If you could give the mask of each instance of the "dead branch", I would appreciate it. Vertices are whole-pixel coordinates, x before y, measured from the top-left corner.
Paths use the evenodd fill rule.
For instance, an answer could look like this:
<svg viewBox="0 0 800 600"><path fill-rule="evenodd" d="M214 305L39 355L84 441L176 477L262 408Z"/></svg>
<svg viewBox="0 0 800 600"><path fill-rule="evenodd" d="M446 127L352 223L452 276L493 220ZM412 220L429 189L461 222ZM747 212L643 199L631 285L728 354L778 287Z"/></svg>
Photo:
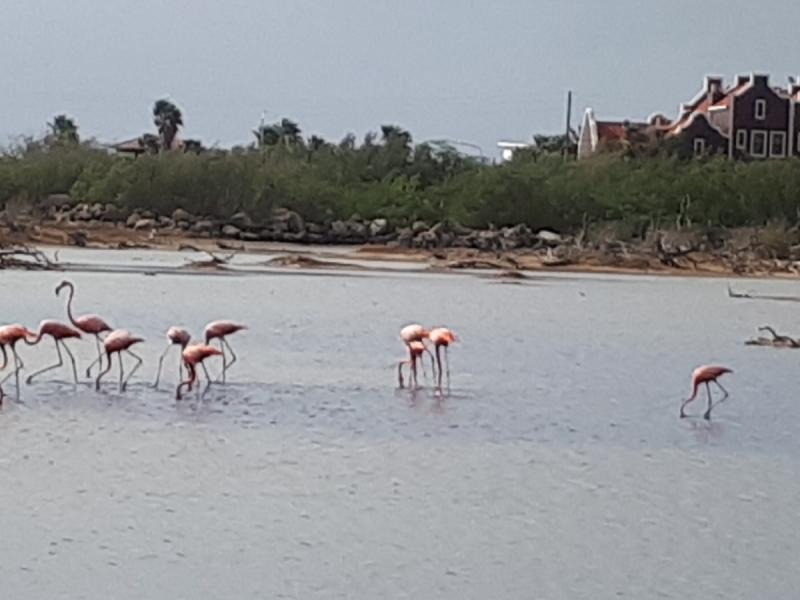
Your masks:
<svg viewBox="0 0 800 600"><path fill-rule="evenodd" d="M52 262L43 252L37 249L19 245L10 248L0 249L0 269L16 268L30 270L48 270L57 268L57 263Z"/></svg>

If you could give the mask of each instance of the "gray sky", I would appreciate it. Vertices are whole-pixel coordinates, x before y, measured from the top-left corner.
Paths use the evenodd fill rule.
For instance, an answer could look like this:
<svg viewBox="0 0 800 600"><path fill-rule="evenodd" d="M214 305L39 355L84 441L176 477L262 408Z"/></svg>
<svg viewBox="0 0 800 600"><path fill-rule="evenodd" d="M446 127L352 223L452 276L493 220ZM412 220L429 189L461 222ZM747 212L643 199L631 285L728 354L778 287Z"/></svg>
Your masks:
<svg viewBox="0 0 800 600"><path fill-rule="evenodd" d="M185 112L186 136L225 146L249 142L264 108L269 122L286 116L299 122L303 131L336 140L351 131L359 137L387 122L410 130L416 141L447 137L476 143L494 157L498 139L528 140L534 132L555 133L563 131L566 89L575 90L574 127L587 106L594 106L598 118L643 119L656 110L673 117L679 104L697 94L705 74L771 73L774 83L784 85L788 74L800 74L800 1L690 0L225 0L29 0L18 2L5 1L0 8L0 142L5 143L10 135L44 133L46 122L62 111L76 118L83 134L105 141L122 140L153 129L150 110L156 98L168 96Z"/></svg>

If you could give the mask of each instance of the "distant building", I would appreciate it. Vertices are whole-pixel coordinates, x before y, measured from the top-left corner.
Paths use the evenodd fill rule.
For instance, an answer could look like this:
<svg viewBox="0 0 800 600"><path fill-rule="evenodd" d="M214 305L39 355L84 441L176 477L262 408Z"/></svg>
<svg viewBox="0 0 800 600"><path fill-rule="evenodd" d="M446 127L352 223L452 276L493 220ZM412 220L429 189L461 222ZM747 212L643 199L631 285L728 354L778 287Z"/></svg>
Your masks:
<svg viewBox="0 0 800 600"><path fill-rule="evenodd" d="M633 124L634 129L646 135L666 138L683 137L696 155L719 153L738 158L780 158L788 156L800 156L800 78L792 78L789 86L785 88L770 86L768 75L739 75L729 86L725 86L724 77L706 76L704 88L691 101L680 106L678 118L672 121L662 115L652 115L646 123ZM579 137L578 158L587 158L606 146L612 149L627 139L632 130L629 122L595 121L593 109L587 109Z"/></svg>
<svg viewBox="0 0 800 600"><path fill-rule="evenodd" d="M681 135L690 140L695 153L721 152L733 157L768 158L780 158L788 156L800 156L800 83L796 80L787 88L774 87L770 85L768 75L751 74L750 76L738 76L730 86L725 87L723 77L707 76L704 88L690 103L681 105L679 117L667 132L668 136Z"/></svg>
<svg viewBox="0 0 800 600"><path fill-rule="evenodd" d="M585 112L580 130L577 153L579 159L586 158L602 150L615 150L620 148L628 139L631 132L635 130L641 130L647 127L649 123L644 123L625 121L596 121L593 109L588 108Z"/></svg>
<svg viewBox="0 0 800 600"><path fill-rule="evenodd" d="M512 159L515 151L518 150L528 148L533 148L537 145L533 142L529 143L505 141L501 141L496 144L501 150L501 154L502 160L507 161Z"/></svg>

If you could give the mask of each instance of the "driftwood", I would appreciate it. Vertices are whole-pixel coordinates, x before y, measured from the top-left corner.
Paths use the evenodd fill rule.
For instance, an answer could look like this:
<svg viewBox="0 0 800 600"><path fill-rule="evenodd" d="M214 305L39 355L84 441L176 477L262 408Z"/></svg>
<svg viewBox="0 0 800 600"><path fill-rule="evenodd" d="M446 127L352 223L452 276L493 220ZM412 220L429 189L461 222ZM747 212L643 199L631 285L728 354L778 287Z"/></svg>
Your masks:
<svg viewBox="0 0 800 600"><path fill-rule="evenodd" d="M778 334L771 326L763 326L758 328L759 331L768 331L772 336L773 338L759 337L745 341L745 345L758 346L764 346L780 348L785 348L800 349L800 340L797 340L790 337Z"/></svg>
<svg viewBox="0 0 800 600"><path fill-rule="evenodd" d="M231 259L235 256L236 252L231 253L228 257L219 257L207 250L201 250L193 247L194 250L208 254L211 258L204 260L193 260L185 259L189 261L184 267L189 268L207 268L224 269L229 263Z"/></svg>
<svg viewBox="0 0 800 600"><path fill-rule="evenodd" d="M58 265L52 261L41 251L37 249L24 246L12 246L14 247L0 249L0 269L14 268L30 270L47 270L56 269Z"/></svg>
<svg viewBox="0 0 800 600"><path fill-rule="evenodd" d="M783 296L761 295L755 295L747 293L738 293L733 291L729 284L728 289L728 294L730 298L745 299L756 299L777 301L800 302L800 297L792 296Z"/></svg>

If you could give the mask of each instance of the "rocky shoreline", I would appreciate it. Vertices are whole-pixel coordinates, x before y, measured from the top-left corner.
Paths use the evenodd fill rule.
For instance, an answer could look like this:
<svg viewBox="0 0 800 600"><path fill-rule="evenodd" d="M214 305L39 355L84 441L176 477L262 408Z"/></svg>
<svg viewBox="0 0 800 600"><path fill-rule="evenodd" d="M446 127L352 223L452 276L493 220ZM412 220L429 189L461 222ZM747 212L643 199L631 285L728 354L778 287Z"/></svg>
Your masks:
<svg viewBox="0 0 800 600"><path fill-rule="evenodd" d="M276 243L321 246L360 246L359 259L389 259L427 261L433 266L444 269L556 270L631 273L672 273L684 275L733 275L791 277L800 276L800 243L791 244L797 232L786 232L780 236L754 228L732 230L714 236L689 229L651 230L639 240L619 241L611 224L586 227L577 235L564 235L548 230L533 231L524 225L479 230L439 223L416 222L406 227L394 227L385 219L362 220L358 216L322 224L305 221L297 212L278 208L267 221L255 221L243 212L224 220L193 215L181 208L166 216L147 210L128 211L114 204L77 204L66 195L50 197L32 209L0 212L0 243L116 248L219 248L242 251L263 251Z"/></svg>

